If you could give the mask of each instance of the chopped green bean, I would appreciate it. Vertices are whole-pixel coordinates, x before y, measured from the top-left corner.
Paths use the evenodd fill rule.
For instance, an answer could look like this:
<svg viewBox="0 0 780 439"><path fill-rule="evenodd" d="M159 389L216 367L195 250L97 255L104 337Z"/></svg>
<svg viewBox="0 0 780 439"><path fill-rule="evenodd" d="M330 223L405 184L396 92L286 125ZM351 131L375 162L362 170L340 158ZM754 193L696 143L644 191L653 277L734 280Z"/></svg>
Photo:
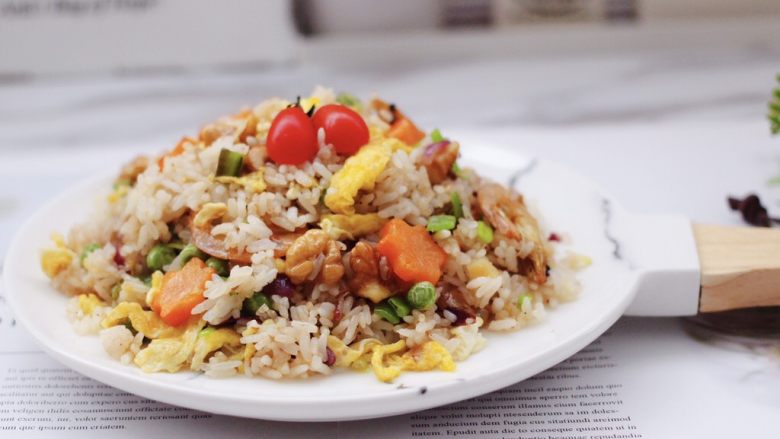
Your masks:
<svg viewBox="0 0 780 439"><path fill-rule="evenodd" d="M486 244L490 244L493 240L494 234L492 227L488 224L483 221L478 221L477 226L477 236L479 240Z"/></svg>
<svg viewBox="0 0 780 439"><path fill-rule="evenodd" d="M452 192L451 194L452 214L457 218L463 218L464 214L462 202L460 197L457 192Z"/></svg>
<svg viewBox="0 0 780 439"><path fill-rule="evenodd" d="M255 316L262 305L266 305L270 310L272 307L272 302L270 298L265 294L261 292L257 292L252 296L244 300L242 307L242 313L246 316Z"/></svg>
<svg viewBox="0 0 780 439"><path fill-rule="evenodd" d="M97 250L103 247L102 246L102 245L98 243L92 243L88 245L82 250L82 251L80 255L80 262L83 266L84 261L88 255Z"/></svg>
<svg viewBox="0 0 780 439"><path fill-rule="evenodd" d="M244 156L237 152L224 148L220 151L217 169L216 176L238 176L243 165Z"/></svg>
<svg viewBox="0 0 780 439"><path fill-rule="evenodd" d="M445 140L445 139L438 128L437 128L432 131L431 131L430 135L431 141L435 143L440 142Z"/></svg>
<svg viewBox="0 0 780 439"><path fill-rule="evenodd" d="M455 228L457 223L456 217L451 215L435 215L428 218L427 229L429 232L434 233L444 230L451 230Z"/></svg>
<svg viewBox="0 0 780 439"><path fill-rule="evenodd" d="M457 162L456 160L452 165L451 170L452 174L459 178L464 178L466 175L462 168L461 168Z"/></svg>
<svg viewBox="0 0 780 439"><path fill-rule="evenodd" d="M201 259L206 259L205 254L201 251L193 244L187 244L181 251L179 256L180 256L182 266L188 262L188 261L194 257L197 257Z"/></svg>
<svg viewBox="0 0 780 439"><path fill-rule="evenodd" d="M122 286L122 282L118 282L112 287L111 292L111 297L113 301L117 301Z"/></svg>
<svg viewBox="0 0 780 439"><path fill-rule="evenodd" d="M215 270L216 273L220 276L228 276L230 272L227 261L213 257L209 257L205 262L207 266Z"/></svg>
<svg viewBox="0 0 780 439"><path fill-rule="evenodd" d="M149 269L153 271L161 270L165 266L171 263L176 257L176 251L166 245L159 244L152 248L147 255L146 260L146 264Z"/></svg>
<svg viewBox="0 0 780 439"><path fill-rule="evenodd" d="M525 293L518 298L517 305L518 308L522 309L525 302L527 301L530 303L532 299L532 295L529 293Z"/></svg>
<svg viewBox="0 0 780 439"><path fill-rule="evenodd" d="M435 287L431 282L423 281L412 286L407 293L407 302L414 308L420 310L425 310L430 308L436 302L436 291Z"/></svg>
<svg viewBox="0 0 780 439"><path fill-rule="evenodd" d="M351 107L361 112L363 106L361 100L351 94L343 92L337 96L336 100L340 103L347 106Z"/></svg>
<svg viewBox="0 0 780 439"><path fill-rule="evenodd" d="M410 306L404 298L399 296L395 296L388 299L387 302L392 308L395 313L398 317L402 318L410 314L411 310Z"/></svg>
<svg viewBox="0 0 780 439"><path fill-rule="evenodd" d="M394 325L400 323L401 320L392 307L392 306L385 302L375 305L374 309L374 313L383 319L389 322Z"/></svg>

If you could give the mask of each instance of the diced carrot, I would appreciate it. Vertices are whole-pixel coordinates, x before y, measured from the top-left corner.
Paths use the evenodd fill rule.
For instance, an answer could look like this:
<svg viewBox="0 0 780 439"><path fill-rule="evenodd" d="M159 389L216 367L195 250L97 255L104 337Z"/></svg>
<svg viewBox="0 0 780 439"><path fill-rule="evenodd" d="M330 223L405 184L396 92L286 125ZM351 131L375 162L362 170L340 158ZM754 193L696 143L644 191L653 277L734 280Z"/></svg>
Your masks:
<svg viewBox="0 0 780 439"><path fill-rule="evenodd" d="M423 226L411 226L401 219L392 219L380 230L380 241L377 246L379 253L385 257L396 276L406 282L417 282L426 281L436 284L442 275L442 271L447 256L443 249L434 241Z"/></svg>
<svg viewBox="0 0 780 439"><path fill-rule="evenodd" d="M203 293L205 289L205 284L212 278L215 273L214 269L210 268L200 258L193 258L178 271L166 273L163 278L160 290L153 299L152 307L160 316L163 321L169 325L176 326L186 322L189 318L194 307L204 300Z"/></svg>
<svg viewBox="0 0 780 439"><path fill-rule="evenodd" d="M198 142L190 137L185 136L178 142L174 149L165 154L158 158L157 163L160 170L163 170L164 164L164 160L169 157L174 157L179 155L183 153L185 144L190 143L194 143Z"/></svg>
<svg viewBox="0 0 780 439"><path fill-rule="evenodd" d="M386 135L400 140L408 145L413 146L420 142L425 137L425 133L418 129L413 122L404 116L399 112L395 120Z"/></svg>

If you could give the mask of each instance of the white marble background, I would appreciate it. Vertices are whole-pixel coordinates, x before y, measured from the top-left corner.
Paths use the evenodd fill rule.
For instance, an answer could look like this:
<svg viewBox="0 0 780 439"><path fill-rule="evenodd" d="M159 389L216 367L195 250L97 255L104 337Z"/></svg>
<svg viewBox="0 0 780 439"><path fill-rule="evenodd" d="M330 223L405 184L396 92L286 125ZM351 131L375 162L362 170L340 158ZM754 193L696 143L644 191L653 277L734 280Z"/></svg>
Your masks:
<svg viewBox="0 0 780 439"><path fill-rule="evenodd" d="M492 33L423 34L305 41L295 62L282 66L235 66L188 72L144 72L130 76L60 77L10 80L0 83L0 255L4 252L13 231L36 207L78 179L116 164L140 151L160 150L213 118L272 95L291 97L306 93L317 83L360 94L377 92L397 103L423 126L438 126L446 133L483 136L506 147L568 163L600 183L628 207L638 212L678 212L702 222L739 223L725 205L725 195L758 191L780 217L780 193L766 186L766 180L780 172L780 138L771 139L764 114L776 72L780 74L780 17L736 21L684 22L638 27L571 27ZM724 366L715 361L710 372L730 376ZM683 332L665 332L665 337L687 337Z"/></svg>

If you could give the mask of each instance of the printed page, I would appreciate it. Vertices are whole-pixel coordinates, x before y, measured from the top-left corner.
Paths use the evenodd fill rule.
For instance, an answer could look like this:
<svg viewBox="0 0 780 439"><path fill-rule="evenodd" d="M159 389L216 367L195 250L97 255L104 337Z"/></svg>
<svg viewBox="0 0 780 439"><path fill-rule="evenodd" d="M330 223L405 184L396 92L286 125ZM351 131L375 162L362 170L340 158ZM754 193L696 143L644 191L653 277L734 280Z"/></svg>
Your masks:
<svg viewBox="0 0 780 439"><path fill-rule="evenodd" d="M467 401L422 412L379 420L342 424L340 431L343 438L363 438L370 431L376 438L415 437L574 439L670 438L780 437L780 428L775 419L780 406L780 347L775 343L755 345L691 336L688 324L679 319L641 318L623 318L605 334L580 352L556 366L516 385Z"/></svg>
<svg viewBox="0 0 780 439"><path fill-rule="evenodd" d="M3 439L14 438L105 438L172 437L201 438L229 437L234 438L291 438L315 436L324 439L337 437L337 423L304 424L284 423L218 416L156 402L112 388L75 372L52 359L38 348L23 328L16 324L10 309L0 290L0 435Z"/></svg>

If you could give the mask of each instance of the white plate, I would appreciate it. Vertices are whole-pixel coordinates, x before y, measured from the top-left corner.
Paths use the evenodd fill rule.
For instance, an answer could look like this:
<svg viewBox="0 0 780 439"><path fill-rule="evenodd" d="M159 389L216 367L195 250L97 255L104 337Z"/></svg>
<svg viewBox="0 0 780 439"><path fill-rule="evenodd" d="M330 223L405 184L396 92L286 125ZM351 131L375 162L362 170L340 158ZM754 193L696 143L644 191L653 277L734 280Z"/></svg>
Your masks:
<svg viewBox="0 0 780 439"><path fill-rule="evenodd" d="M173 374L145 374L135 367L120 365L104 352L97 337L79 336L71 328L65 317L66 297L53 289L39 267L40 250L47 246L52 231L66 232L71 225L86 219L96 200L106 195L111 177L94 178L75 187L55 199L34 215L16 235L8 251L4 273L5 293L19 321L51 356L84 375L126 391L163 402L220 414L267 419L297 421L335 421L387 416L416 411L473 397L516 383L558 363L587 345L614 323L632 300L637 282L637 273L615 258L614 243L606 229L609 217L604 207L618 210L617 206L587 179L559 165L541 160L531 160L485 145L472 145L464 154L464 164L475 167L481 174L505 183L514 177L515 185L539 211L549 229L570 235L577 251L589 255L594 264L580 275L584 288L580 298L550 311L545 322L516 332L488 334L489 343L485 349L458 365L455 372L404 373L391 384L380 383L372 374L340 370L331 376L316 379L275 381L242 377L216 379L188 372Z"/></svg>

